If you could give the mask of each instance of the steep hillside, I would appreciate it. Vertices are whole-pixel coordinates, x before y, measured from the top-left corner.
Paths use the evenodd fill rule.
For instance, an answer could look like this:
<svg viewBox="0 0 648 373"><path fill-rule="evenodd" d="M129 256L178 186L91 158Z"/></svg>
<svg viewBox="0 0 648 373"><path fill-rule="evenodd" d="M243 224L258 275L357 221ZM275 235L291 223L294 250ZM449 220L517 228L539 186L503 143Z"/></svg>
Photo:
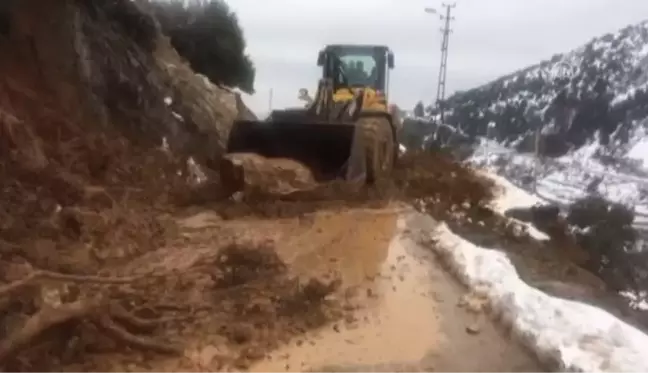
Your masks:
<svg viewBox="0 0 648 373"><path fill-rule="evenodd" d="M248 111L231 89L213 84L195 71L160 28L156 19L136 2L125 0L110 1L68 0L53 2L23 0L0 2L0 12L0 82L0 371L66 370L59 367L87 360L88 351L110 351L112 340L100 336L113 335L115 346L164 352L177 351L170 341L159 344L153 341L168 328L155 321L157 310L143 319L137 314L137 329L116 314L131 314L142 303L151 311L163 302L180 301L185 315L191 300L179 300L187 292L175 286L186 273L197 274L193 269L170 277L168 269L157 267L155 258L167 258L157 251L178 242L178 225L171 215L211 172L194 166L216 164L233 119ZM116 359L108 365L70 369L74 370L106 370ZM213 33L212 38L228 40L228 35ZM216 186L209 184L210 196L217 196ZM191 277L192 288L201 281ZM160 281L155 284L147 281L150 277Z"/></svg>
<svg viewBox="0 0 648 373"><path fill-rule="evenodd" d="M569 148L580 147L600 131L599 142L606 144L612 139L623 144L628 142L631 130L648 117L648 20L639 24L627 27L613 34L608 34L594 39L576 50L563 54L554 55L551 59L501 78L483 86L467 91L456 93L448 99L448 123L459 127L472 136L482 136L487 134L487 129L491 127L490 136L524 151L532 149L534 145L534 131L541 125L544 135L544 153L548 155L563 155Z"/></svg>

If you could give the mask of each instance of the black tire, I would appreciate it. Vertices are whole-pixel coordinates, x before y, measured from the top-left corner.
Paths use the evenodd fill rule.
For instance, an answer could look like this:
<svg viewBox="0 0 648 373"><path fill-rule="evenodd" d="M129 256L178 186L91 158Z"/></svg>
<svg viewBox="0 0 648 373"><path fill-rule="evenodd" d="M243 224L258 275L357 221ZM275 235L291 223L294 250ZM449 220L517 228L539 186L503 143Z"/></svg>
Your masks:
<svg viewBox="0 0 648 373"><path fill-rule="evenodd" d="M370 116L366 117L361 117L356 124L359 128L363 138L366 166L366 180L368 184L373 184L389 178L394 166L395 154L395 143L390 121L387 117L381 116Z"/></svg>

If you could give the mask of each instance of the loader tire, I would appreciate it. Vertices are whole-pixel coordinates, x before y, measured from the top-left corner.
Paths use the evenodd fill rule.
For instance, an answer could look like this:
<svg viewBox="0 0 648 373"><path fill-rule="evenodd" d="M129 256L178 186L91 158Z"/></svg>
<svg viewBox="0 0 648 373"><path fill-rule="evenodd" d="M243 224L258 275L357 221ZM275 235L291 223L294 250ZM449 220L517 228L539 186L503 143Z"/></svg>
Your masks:
<svg viewBox="0 0 648 373"><path fill-rule="evenodd" d="M363 140L366 162L366 180L368 184L374 184L388 178L394 166L394 154L395 150L394 139L390 121L385 117L379 116L373 116L369 117L361 117L357 124L360 128L363 135Z"/></svg>

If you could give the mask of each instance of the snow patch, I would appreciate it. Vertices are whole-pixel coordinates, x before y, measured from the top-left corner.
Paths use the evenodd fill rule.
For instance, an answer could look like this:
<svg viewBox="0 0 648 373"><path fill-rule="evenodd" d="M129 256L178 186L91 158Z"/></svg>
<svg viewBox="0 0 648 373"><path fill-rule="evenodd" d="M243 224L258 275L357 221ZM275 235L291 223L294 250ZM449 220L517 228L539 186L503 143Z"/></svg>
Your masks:
<svg viewBox="0 0 648 373"><path fill-rule="evenodd" d="M626 156L631 159L641 160L643 168L648 168L648 138L643 138L639 140L631 147Z"/></svg>
<svg viewBox="0 0 648 373"><path fill-rule="evenodd" d="M545 203L541 199L519 188L501 176L479 170L476 170L477 173L491 180L499 187L494 201L491 203L493 210L503 216L506 211L512 208L517 208L530 207ZM511 218L520 224L526 226L528 232L531 237L537 240L550 240L549 236L531 224Z"/></svg>
<svg viewBox="0 0 648 373"><path fill-rule="evenodd" d="M542 199L527 192L520 188L519 188L503 177L501 176L480 170L475 170L478 174L493 181L499 189L495 199L492 204L495 211L501 214L512 208L529 207L536 205L545 203Z"/></svg>
<svg viewBox="0 0 648 373"><path fill-rule="evenodd" d="M630 292L625 291L618 293L622 296L629 300L631 307L641 310L648 310L648 301L646 301L648 295L646 292L642 292L638 295Z"/></svg>
<svg viewBox="0 0 648 373"><path fill-rule="evenodd" d="M410 237L403 236L402 239L410 240L412 244L421 245L425 238L438 238L438 244L429 247L444 258L462 282L471 288L485 293L491 303L493 311L505 323L511 326L513 333L545 363L559 363L561 370L615 372L648 371L648 357L645 353L645 348L648 344L648 336L605 311L590 305L553 297L528 285L520 279L513 264L503 252L477 246L454 234L445 223L438 225L431 217L414 212L407 221ZM429 231L433 226L438 226L431 237ZM418 228L418 237L412 228Z"/></svg>
<svg viewBox="0 0 648 373"><path fill-rule="evenodd" d="M526 193L536 195L537 199L564 206L590 194L599 195L611 201L634 207L636 215L635 224L648 221L648 178L645 174L648 165L641 171L603 163L596 154L601 150L606 150L594 140L577 150L558 158L543 158L539 160L531 153L519 153L492 140L481 139L480 143L472 156L467 162L484 170L504 176L499 178L501 182L515 188L513 183L525 189ZM646 134L641 130L635 130L632 136L628 150L620 149L623 155L616 155L617 159L628 160L632 159L626 152L631 151L635 158L644 156L648 161L648 143ZM522 177L536 177L535 190L529 185L524 185Z"/></svg>

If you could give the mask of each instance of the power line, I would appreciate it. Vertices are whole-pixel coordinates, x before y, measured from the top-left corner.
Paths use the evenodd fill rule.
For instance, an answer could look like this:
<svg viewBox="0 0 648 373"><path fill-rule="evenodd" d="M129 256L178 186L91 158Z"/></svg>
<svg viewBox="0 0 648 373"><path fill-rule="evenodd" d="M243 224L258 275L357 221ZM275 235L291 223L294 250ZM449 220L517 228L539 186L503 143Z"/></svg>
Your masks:
<svg viewBox="0 0 648 373"><path fill-rule="evenodd" d="M448 52L449 36L452 31L449 23L455 19L451 14L452 9L456 7L456 3L448 4L444 2L441 6L445 8L445 15L441 14L438 16L444 23L444 27L440 29L442 34L441 53L441 59L438 78L436 105L440 111L441 119L442 124L444 121L445 109L444 104L446 87L447 69ZM425 12L432 14L440 14L437 10L433 8L425 8Z"/></svg>
<svg viewBox="0 0 648 373"><path fill-rule="evenodd" d="M450 28L450 22L455 19L451 14L452 9L456 7L456 3L450 4L443 3L442 6L446 8L446 14L440 16L441 20L444 20L444 27L440 29L443 35L441 50L441 59L438 79L437 94L436 102L440 110L440 117L441 123L445 123L445 96L446 88L447 68L448 54L449 36L452 31Z"/></svg>

